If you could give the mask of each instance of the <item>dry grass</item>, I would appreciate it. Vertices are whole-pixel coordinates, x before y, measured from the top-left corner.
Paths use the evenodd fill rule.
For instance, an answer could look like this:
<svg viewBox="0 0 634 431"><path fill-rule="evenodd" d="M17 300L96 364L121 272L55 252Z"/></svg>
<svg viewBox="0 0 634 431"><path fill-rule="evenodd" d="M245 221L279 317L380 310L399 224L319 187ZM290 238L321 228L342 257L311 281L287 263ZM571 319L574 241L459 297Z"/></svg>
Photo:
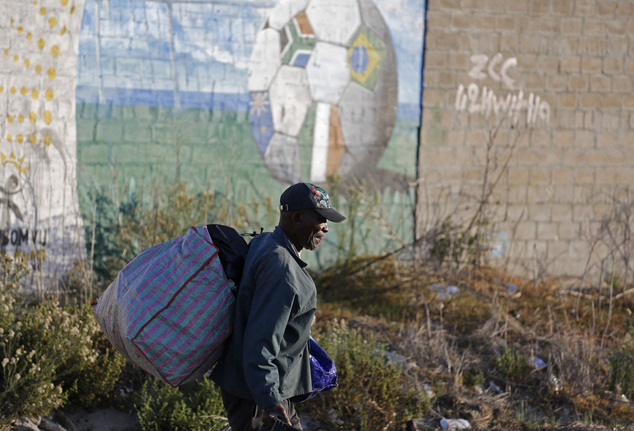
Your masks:
<svg viewBox="0 0 634 431"><path fill-rule="evenodd" d="M433 387L432 408L421 423L438 425L439 418L466 418L475 429L634 429L634 408L611 382L610 358L623 349L623 339L634 325L631 317L632 299L627 293L614 302L602 295L602 288L578 288L573 282L554 279L541 283L512 277L493 269L471 271L465 275L429 273L386 259L378 261L360 258L343 268L334 268L316 277L321 295L321 319L326 320L333 316L346 318L352 325L372 333L414 366L408 371L413 385ZM522 362L537 356L547 364L541 370L525 366L519 376L500 363L506 352L516 352ZM457 295L443 295L442 286L458 286ZM511 281L518 288L510 293L506 287ZM621 292L628 292L628 286L621 286Z"/></svg>

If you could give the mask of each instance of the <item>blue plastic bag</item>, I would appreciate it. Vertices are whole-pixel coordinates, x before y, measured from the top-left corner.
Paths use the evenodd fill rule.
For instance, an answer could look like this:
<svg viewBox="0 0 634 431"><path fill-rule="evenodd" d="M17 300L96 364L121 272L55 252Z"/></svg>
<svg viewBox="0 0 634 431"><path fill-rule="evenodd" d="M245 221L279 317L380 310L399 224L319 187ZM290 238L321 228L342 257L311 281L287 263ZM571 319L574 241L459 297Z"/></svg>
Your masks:
<svg viewBox="0 0 634 431"><path fill-rule="evenodd" d="M305 401L318 395L323 392L338 386L336 368L334 363L328 355L311 336L309 342L309 358L311 370L312 391L306 394L296 396L291 398L291 401L297 403Z"/></svg>

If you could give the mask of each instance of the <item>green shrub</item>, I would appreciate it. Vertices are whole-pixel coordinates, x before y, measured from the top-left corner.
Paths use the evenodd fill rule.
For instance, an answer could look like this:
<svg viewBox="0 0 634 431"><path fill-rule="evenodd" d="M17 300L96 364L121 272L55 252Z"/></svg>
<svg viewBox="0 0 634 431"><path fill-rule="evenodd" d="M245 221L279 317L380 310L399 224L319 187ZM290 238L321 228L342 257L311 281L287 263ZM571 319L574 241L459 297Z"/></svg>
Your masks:
<svg viewBox="0 0 634 431"><path fill-rule="evenodd" d="M155 378L149 378L142 387L139 399L136 403L135 408L141 426L143 431L208 431L219 430L225 427L228 423L224 415L224 409L219 390L211 380L202 378L180 387L173 387Z"/></svg>
<svg viewBox="0 0 634 431"><path fill-rule="evenodd" d="M479 369L474 370L467 370L464 374L463 380L466 385L470 387L476 387L478 386L483 387L485 383L485 377L483 371Z"/></svg>
<svg viewBox="0 0 634 431"><path fill-rule="evenodd" d="M506 348L502 354L497 358L496 363L497 369L507 380L517 383L523 383L526 381L529 370L528 360L522 353L514 349Z"/></svg>
<svg viewBox="0 0 634 431"><path fill-rule="evenodd" d="M630 326L622 341L622 345L620 349L613 353L610 359L610 388L619 395L623 394L630 399L634 398L634 363L632 359L634 356L634 329Z"/></svg>
<svg viewBox="0 0 634 431"><path fill-rule="evenodd" d="M480 220L474 220L475 225L470 225L467 227L457 224L448 216L440 225L430 230L427 234L426 240L429 263L438 269L445 267L451 270L462 268L465 264L472 267L478 267L482 265L490 246L487 242L487 237L483 232L487 227L489 223L486 219Z"/></svg>
<svg viewBox="0 0 634 431"><path fill-rule="evenodd" d="M7 424L19 417L46 414L63 405L67 400L80 402L84 405L93 405L109 395L119 376L124 359L114 353L102 339L103 335L89 307L73 308L60 306L56 299L49 299L33 304L28 304L27 297L19 294L19 281L25 273L21 263L2 257L3 278L0 287L0 345L2 356L2 368L0 372L0 424Z"/></svg>
<svg viewBox="0 0 634 431"><path fill-rule="evenodd" d="M237 204L231 201L228 196L218 195L213 191L191 192L185 182L177 181L153 192L148 190L132 191L128 193L115 193L115 190L94 190L84 198L90 200L90 206L93 213L93 223L86 225L86 237L90 241L89 247L92 251L92 263L95 274L100 284L109 284L123 267L141 252L153 246L185 233L189 227L202 224L216 222L230 225L241 231L253 231L261 226L261 220L256 223L249 220L263 208L267 214L273 214L273 202L269 197L251 205Z"/></svg>
<svg viewBox="0 0 634 431"><path fill-rule="evenodd" d="M364 337L360 331L349 328L345 321L334 320L324 331L317 331L314 336L327 353L333 358L337 367L339 386L306 402L305 408L327 425L340 430L400 430L406 421L422 415L429 407L429 402L425 395L411 388L403 369L397 365L386 360L385 348L372 337Z"/></svg>

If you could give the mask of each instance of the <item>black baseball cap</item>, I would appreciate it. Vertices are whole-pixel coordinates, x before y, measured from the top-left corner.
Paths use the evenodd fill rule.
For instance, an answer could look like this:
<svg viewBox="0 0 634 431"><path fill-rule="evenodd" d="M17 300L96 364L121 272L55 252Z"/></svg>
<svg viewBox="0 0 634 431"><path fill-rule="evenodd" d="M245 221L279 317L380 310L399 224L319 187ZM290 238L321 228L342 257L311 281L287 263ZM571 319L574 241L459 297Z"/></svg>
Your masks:
<svg viewBox="0 0 634 431"><path fill-rule="evenodd" d="M289 211L305 209L313 209L328 220L336 223L345 221L347 218L332 208L328 193L322 188L310 183L302 183L293 184L283 192L280 198L280 211L284 212Z"/></svg>

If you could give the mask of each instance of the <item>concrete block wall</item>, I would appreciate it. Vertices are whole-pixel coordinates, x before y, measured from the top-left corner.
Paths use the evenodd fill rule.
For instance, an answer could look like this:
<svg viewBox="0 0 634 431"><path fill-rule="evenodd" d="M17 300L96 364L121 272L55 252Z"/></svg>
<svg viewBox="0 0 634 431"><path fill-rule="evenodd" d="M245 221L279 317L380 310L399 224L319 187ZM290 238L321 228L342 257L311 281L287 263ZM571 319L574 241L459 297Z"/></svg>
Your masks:
<svg viewBox="0 0 634 431"><path fill-rule="evenodd" d="M59 275L64 273L80 257L85 255L83 225L77 200L75 167L76 163L75 100L77 47L84 1L55 0L21 1L0 0L0 208L0 254L25 261L32 269L24 284L41 292L55 288Z"/></svg>
<svg viewBox="0 0 634 431"><path fill-rule="evenodd" d="M421 133L419 211L436 206L459 221L470 220L482 196L483 183L493 188L486 207L487 217L492 222L495 256L510 263L509 269L533 275L582 275L586 270L597 271L601 260L610 260L622 246L607 237L605 227L613 226L612 231L621 232L630 225L626 217L632 207L631 185L634 173L634 1L621 0L429 0L425 43L423 109ZM417 228L419 234L428 227L421 222Z"/></svg>

